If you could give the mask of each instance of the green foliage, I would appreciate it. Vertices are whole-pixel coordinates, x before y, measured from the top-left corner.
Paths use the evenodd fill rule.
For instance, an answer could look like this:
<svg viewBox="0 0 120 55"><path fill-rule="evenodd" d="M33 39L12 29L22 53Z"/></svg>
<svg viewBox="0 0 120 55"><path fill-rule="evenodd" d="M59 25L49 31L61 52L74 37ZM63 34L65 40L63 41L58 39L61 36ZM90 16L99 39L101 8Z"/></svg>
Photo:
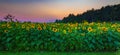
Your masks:
<svg viewBox="0 0 120 55"><path fill-rule="evenodd" d="M89 22L102 22L106 21L104 22L115 21L120 21L120 4L116 4L118 5L111 5L103 7L100 9L95 9L97 10L93 9L89 10L83 13L84 14L80 14L74 15L75 14L70 14L66 17L65 17L61 20L56 20L56 22L60 23L58 22L67 23L72 23L79 22L80 23L84 21L85 20Z"/></svg>
<svg viewBox="0 0 120 55"><path fill-rule="evenodd" d="M120 25L118 24L116 24L116 28L110 27L114 24L108 23L104 24L102 23L101 22L99 27L99 23L93 23L92 26L90 26L91 24L84 23L78 24L73 24L67 23L69 24L55 23L42 24L34 23L19 23L9 22L11 23L0 22L0 51L115 51L119 49L120 47L120 34L119 29L117 32L117 29ZM106 29L104 28L102 31L101 27L105 27L109 29ZM91 27L92 27L93 28L88 28Z"/></svg>

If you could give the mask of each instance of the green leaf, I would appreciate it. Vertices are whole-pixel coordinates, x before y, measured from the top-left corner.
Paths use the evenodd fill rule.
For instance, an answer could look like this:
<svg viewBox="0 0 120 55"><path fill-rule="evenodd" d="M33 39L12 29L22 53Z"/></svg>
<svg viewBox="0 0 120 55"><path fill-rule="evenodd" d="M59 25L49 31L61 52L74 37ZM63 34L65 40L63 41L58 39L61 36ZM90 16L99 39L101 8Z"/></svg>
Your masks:
<svg viewBox="0 0 120 55"><path fill-rule="evenodd" d="M11 38L7 38L7 40L5 41L9 42L13 39Z"/></svg>

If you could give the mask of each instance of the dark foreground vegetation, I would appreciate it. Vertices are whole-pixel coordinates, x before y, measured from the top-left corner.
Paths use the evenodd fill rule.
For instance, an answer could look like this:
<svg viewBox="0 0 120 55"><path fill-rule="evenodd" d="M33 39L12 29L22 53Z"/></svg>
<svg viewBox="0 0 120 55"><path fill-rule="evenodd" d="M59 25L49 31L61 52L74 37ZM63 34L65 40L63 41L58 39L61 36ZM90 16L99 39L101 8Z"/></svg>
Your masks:
<svg viewBox="0 0 120 55"><path fill-rule="evenodd" d="M71 23L64 24L62 23L28 23L10 22L0 22L0 51L66 51L64 52L71 51L83 52L94 51L115 51L119 50L120 46L120 24L118 23L105 23L107 22L99 23L90 23L86 22L78 24L78 23L73 24Z"/></svg>

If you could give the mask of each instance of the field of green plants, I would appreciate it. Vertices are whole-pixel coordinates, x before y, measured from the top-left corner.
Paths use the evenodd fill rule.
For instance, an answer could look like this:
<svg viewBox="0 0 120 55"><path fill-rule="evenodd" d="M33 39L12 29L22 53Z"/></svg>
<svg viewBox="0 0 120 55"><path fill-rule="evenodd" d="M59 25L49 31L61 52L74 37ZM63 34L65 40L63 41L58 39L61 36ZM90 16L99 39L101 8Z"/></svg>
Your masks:
<svg viewBox="0 0 120 55"><path fill-rule="evenodd" d="M119 50L120 46L120 23L105 22L99 23L95 22L87 23L89 22L79 23L30 23L26 22L22 23L16 22L0 22L0 51L79 51L77 52L81 51L85 52L92 51L115 51Z"/></svg>

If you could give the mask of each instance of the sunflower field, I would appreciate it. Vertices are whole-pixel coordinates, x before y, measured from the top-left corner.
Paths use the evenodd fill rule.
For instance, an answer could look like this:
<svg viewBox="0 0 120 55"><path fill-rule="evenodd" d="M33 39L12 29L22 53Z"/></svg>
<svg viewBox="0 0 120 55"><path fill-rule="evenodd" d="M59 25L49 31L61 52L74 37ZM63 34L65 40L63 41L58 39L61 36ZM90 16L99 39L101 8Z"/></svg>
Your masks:
<svg viewBox="0 0 120 55"><path fill-rule="evenodd" d="M120 46L120 23L105 22L99 23L95 22L87 23L89 22L79 23L33 23L25 22L21 23L17 22L0 22L0 51L114 51L119 50Z"/></svg>

